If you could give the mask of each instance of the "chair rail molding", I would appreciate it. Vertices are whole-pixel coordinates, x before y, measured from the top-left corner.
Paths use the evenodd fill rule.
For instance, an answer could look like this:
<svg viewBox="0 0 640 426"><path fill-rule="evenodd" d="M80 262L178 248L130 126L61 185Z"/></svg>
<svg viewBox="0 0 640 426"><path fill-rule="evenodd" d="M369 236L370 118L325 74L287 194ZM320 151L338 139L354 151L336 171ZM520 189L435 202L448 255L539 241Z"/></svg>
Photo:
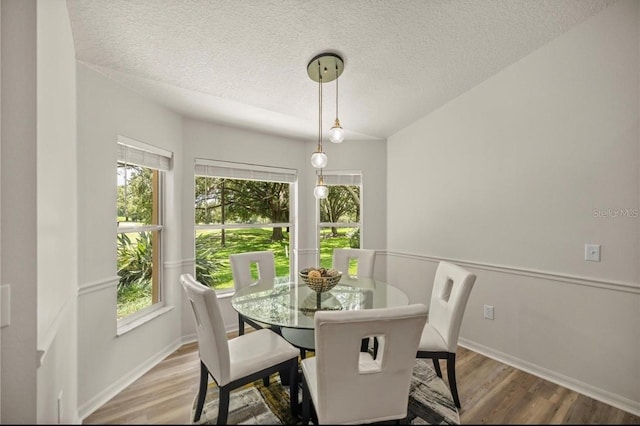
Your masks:
<svg viewBox="0 0 640 426"><path fill-rule="evenodd" d="M120 278L117 274L116 276L102 278L102 279L80 285L78 289L78 296L82 296L93 292L100 291L104 289L112 289L114 285L116 285Z"/></svg>
<svg viewBox="0 0 640 426"><path fill-rule="evenodd" d="M640 283L586 277L568 274L502 265L494 264L458 259L439 257L429 255L392 251L379 251L378 253L385 256L410 259L435 263L445 261L457 264L461 266L507 274L518 275L547 280L572 284L592 287L635 294L640 294Z"/></svg>

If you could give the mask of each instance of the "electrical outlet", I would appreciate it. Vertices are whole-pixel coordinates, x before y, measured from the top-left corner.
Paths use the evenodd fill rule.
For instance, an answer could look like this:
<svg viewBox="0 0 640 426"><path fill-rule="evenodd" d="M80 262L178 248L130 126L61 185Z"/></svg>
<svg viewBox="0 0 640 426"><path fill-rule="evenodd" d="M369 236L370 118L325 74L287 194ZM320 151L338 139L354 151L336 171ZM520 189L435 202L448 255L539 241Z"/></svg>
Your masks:
<svg viewBox="0 0 640 426"><path fill-rule="evenodd" d="M484 318L486 319L493 320L494 318L494 307L490 305L484 305Z"/></svg>
<svg viewBox="0 0 640 426"><path fill-rule="evenodd" d="M600 262L600 245L596 244L585 244L585 261L591 261Z"/></svg>

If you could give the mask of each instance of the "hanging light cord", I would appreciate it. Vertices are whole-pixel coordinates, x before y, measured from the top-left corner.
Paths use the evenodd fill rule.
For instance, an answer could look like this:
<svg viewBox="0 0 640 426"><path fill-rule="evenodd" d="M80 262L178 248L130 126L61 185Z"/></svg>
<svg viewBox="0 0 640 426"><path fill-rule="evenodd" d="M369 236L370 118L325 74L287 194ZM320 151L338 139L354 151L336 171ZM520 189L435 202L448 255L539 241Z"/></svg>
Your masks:
<svg viewBox="0 0 640 426"><path fill-rule="evenodd" d="M338 64L336 60L335 74L336 86L336 120L337 120L339 116L338 111L338 79L339 81L338 74Z"/></svg>
<svg viewBox="0 0 640 426"><path fill-rule="evenodd" d="M319 133L318 148L318 152L322 152L322 82L321 65L319 60L318 62L318 73L319 77L318 81L319 87Z"/></svg>
<svg viewBox="0 0 640 426"><path fill-rule="evenodd" d="M318 70L319 80L318 78L319 86L319 138L318 147L319 152L322 152L322 80L321 65L319 60L318 62ZM320 168L320 172L319 176L320 176L318 184L323 185L323 168Z"/></svg>

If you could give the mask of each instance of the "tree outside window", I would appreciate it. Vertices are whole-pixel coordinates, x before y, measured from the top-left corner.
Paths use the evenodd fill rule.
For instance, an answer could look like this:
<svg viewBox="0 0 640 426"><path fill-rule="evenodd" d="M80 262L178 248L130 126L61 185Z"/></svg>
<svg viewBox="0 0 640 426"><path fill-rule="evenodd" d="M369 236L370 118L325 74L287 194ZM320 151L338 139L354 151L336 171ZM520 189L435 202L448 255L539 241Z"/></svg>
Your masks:
<svg viewBox="0 0 640 426"><path fill-rule="evenodd" d="M331 268L333 248L360 248L360 212L361 208L360 185L338 185L328 183L329 190L327 198L320 200L319 205L319 239L320 267ZM357 268L354 263L353 268Z"/></svg>
<svg viewBox="0 0 640 426"><path fill-rule="evenodd" d="M277 180L268 180L269 175L259 180L246 178L238 179L216 176L216 168L200 175L196 168L195 187L195 238L196 260L196 279L218 291L232 291L233 281L229 259L230 254L244 252L270 250L274 252L276 276L289 277L291 273L290 251L291 229L293 225L290 221L290 195L295 175L287 181ZM253 278L258 279L256 270ZM240 169L241 174L246 169Z"/></svg>

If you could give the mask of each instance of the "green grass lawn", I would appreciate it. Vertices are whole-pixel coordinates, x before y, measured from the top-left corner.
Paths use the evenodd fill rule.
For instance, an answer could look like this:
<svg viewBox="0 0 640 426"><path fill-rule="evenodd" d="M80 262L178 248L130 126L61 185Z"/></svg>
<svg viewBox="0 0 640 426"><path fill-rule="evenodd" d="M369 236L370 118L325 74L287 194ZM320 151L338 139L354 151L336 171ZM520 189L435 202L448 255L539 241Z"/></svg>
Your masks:
<svg viewBox="0 0 640 426"><path fill-rule="evenodd" d="M276 276L289 276L290 255L288 233L284 232L284 240L279 242L271 241L272 231L269 227L261 229L248 229L226 230L226 244L222 247L221 240L222 231L218 230L197 232L207 234L207 243L214 249L212 258L217 264L216 270L212 275L214 283L214 288L220 290L233 288L233 281L229 258L229 254L236 253L270 250L274 252ZM324 233L321 240L320 266L331 268L333 249L337 247L349 247L348 229L342 229L337 237L327 237Z"/></svg>

